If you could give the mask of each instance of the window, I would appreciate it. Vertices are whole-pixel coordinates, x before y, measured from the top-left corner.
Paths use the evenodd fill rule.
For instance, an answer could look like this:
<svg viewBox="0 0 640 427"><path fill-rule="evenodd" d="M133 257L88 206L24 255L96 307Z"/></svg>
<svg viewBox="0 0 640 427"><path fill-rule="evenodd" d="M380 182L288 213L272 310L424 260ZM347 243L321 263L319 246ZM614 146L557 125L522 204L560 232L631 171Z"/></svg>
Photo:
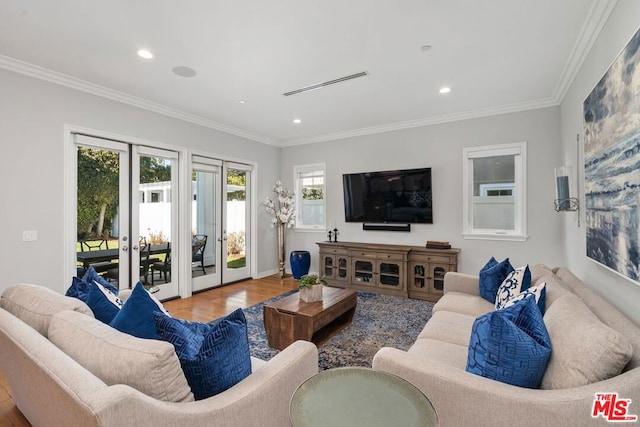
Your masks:
<svg viewBox="0 0 640 427"><path fill-rule="evenodd" d="M308 165L294 166L294 175L296 206L296 229L302 229L319 230L324 232L325 228L325 164L314 164Z"/></svg>
<svg viewBox="0 0 640 427"><path fill-rule="evenodd" d="M517 240L523 241L527 238L526 229L526 143L519 143L469 148L463 149L463 234L466 239Z"/></svg>

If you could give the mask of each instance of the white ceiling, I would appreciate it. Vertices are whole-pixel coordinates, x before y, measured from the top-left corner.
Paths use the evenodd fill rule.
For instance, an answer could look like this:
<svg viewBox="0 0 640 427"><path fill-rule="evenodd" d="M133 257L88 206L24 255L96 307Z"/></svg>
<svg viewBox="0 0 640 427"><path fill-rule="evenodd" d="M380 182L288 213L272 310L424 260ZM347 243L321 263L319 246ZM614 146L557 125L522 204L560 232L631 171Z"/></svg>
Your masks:
<svg viewBox="0 0 640 427"><path fill-rule="evenodd" d="M616 0L321 0L186 0L111 0L107 1L57 0L1 0L0 5L0 66L249 138L281 146L340 138L558 104L614 5ZM370 75L286 98L284 92L362 71ZM179 77L171 71L176 65L194 68L198 74L192 78ZM152 51L156 58L144 61L135 54L142 46ZM444 96L437 90L447 84L453 90ZM422 45L432 45L429 51L420 50Z"/></svg>

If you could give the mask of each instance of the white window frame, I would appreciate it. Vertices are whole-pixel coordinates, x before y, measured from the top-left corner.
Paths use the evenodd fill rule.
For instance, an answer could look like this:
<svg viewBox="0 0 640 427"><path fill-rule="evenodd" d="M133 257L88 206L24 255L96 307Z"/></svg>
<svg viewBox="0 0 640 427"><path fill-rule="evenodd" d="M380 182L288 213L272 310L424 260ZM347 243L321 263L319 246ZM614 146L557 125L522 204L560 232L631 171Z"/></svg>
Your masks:
<svg viewBox="0 0 640 427"><path fill-rule="evenodd" d="M526 154L526 142L466 148L463 149L463 238L468 239L524 241L528 238L527 232L526 199L527 201L526 168L527 163ZM487 157L514 155L515 186L514 191L515 202L514 207L514 229L486 229L474 228L474 217L473 190L474 186L473 159Z"/></svg>
<svg viewBox="0 0 640 427"><path fill-rule="evenodd" d="M315 164L297 165L293 167L293 178L296 209L296 218L294 230L299 231L311 231L324 232L326 228L326 193L327 189L326 184L326 163L317 163ZM323 183L323 201L322 206L324 222L323 224L313 225L307 225L302 222L302 209L299 208L302 206L302 183L299 177L303 173L315 172L318 171L322 171Z"/></svg>

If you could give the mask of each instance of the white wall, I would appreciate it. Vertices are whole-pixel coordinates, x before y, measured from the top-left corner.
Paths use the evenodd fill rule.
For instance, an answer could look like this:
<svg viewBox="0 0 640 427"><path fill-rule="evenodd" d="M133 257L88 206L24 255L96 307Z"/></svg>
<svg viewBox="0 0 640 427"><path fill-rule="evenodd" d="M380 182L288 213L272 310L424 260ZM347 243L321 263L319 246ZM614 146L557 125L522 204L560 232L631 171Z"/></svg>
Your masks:
<svg viewBox="0 0 640 427"><path fill-rule="evenodd" d="M544 263L551 266L564 265L565 261L561 229L563 216L553 210L553 201L555 197L554 170L561 162L556 160L560 154L560 125L558 108L548 108L417 128L315 144L283 148L281 163L281 178L288 187L292 187L293 165L326 162L327 184L327 220L338 220L339 240L346 241L423 245L427 240L450 241L453 246L462 249L458 268L461 272L476 273L492 255L498 258L510 257L513 265ZM528 240L524 242L465 240L462 236L462 148L467 147L519 142L527 141L528 157ZM431 167L433 182L434 224L411 224L411 232L363 231L360 223L345 223L342 184L342 174L346 173L417 167ZM315 242L327 239L324 233L299 232L288 230L287 235L287 253L293 250L309 250L312 254L312 271L318 271L318 251Z"/></svg>
<svg viewBox="0 0 640 427"><path fill-rule="evenodd" d="M0 69L0 136L3 158L0 174L2 208L0 210L0 234L2 241L0 248L0 292L11 284L22 282L42 284L62 293L69 286L71 278L66 276L63 261L63 210L64 124L68 124L151 141L185 147L223 157L257 162L259 174L257 200L262 201L266 197L277 176L280 149L113 101L8 71ZM270 271L276 267L275 235L268 227L268 220L259 208L258 229L256 233L258 272ZM22 242L22 230L38 230L38 240L34 242Z"/></svg>
<svg viewBox="0 0 640 427"><path fill-rule="evenodd" d="M584 187L582 182L584 175L584 160L581 152L579 161L576 161L576 134L580 134L581 141L583 141L583 119L582 114L583 102L633 35L640 28L640 3L636 0L619 0L608 21L576 77L561 105L561 121L562 151L566 166L579 164L580 176L580 200L584 202ZM640 284L624 278L586 257L586 239L584 226L577 228L575 213L565 219L564 228L568 266L573 272L588 283L599 293L624 312L638 324L640 324ZM584 224L584 212L581 212L582 220Z"/></svg>

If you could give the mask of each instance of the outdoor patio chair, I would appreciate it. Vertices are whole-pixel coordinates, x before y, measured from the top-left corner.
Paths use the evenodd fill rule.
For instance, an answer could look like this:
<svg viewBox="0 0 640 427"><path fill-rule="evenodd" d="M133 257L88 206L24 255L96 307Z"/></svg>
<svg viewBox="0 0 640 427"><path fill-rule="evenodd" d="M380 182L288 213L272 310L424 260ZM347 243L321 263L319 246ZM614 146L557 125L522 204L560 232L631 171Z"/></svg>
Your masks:
<svg viewBox="0 0 640 427"><path fill-rule="evenodd" d="M159 278L161 274L166 284L168 281L168 275L171 271L171 255L170 242L167 242L167 246L165 254L165 258L164 261L158 261L154 262L151 266L151 278L152 284L155 284L155 276L154 274L157 270L159 273Z"/></svg>
<svg viewBox="0 0 640 427"><path fill-rule="evenodd" d="M207 239L208 235L195 235L192 239L192 263L200 263L200 267L205 275L206 273L204 262L204 252L206 247Z"/></svg>

